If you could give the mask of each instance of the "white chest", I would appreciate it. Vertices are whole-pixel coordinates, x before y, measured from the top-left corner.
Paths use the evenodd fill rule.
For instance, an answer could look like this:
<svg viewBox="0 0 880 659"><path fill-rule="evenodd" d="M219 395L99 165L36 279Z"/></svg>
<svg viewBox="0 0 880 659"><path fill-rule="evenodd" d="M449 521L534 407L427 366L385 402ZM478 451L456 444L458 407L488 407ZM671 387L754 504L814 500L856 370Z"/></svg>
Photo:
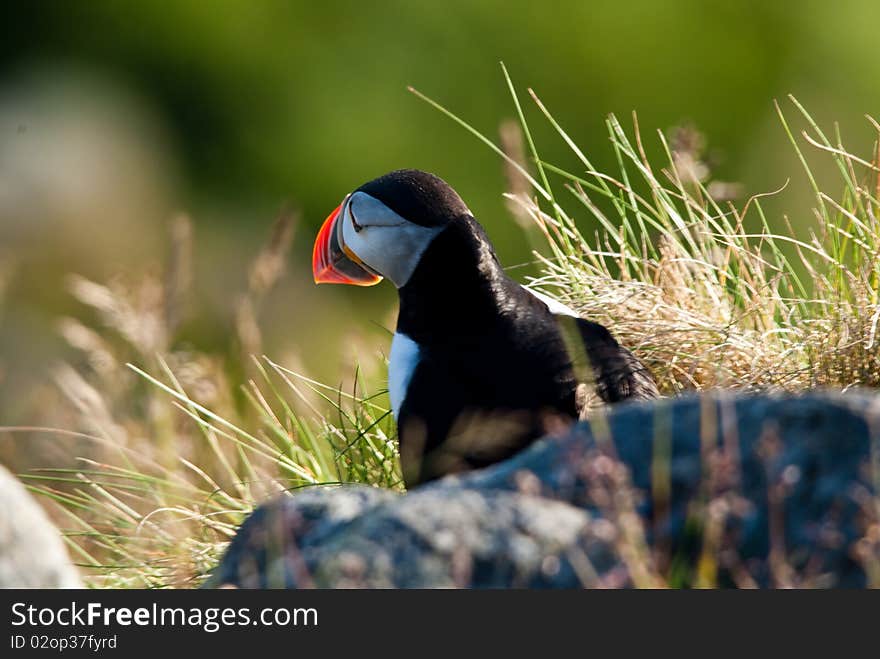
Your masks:
<svg viewBox="0 0 880 659"><path fill-rule="evenodd" d="M419 345L405 334L395 333L392 341L389 361L388 378L388 389L394 418L398 419L412 376L419 362L420 350Z"/></svg>

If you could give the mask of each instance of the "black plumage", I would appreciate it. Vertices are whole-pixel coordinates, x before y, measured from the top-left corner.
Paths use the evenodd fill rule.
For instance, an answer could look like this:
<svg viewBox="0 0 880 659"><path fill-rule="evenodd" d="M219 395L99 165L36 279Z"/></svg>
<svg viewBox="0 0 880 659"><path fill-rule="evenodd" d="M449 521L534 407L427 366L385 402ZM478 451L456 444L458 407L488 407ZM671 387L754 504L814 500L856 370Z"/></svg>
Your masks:
<svg viewBox="0 0 880 659"><path fill-rule="evenodd" d="M452 188L436 176L411 170L391 173L360 188L406 219L423 226L444 226L424 251L409 280L399 290L400 308L396 331L416 342L420 353L397 416L405 481L410 486L451 473L485 466L508 457L551 430L576 419L583 412L585 386L607 403L657 397L658 391L649 371L600 324L553 314L547 305L505 274L485 233ZM583 351L570 350L570 326L582 343ZM580 382L585 371L593 382Z"/></svg>

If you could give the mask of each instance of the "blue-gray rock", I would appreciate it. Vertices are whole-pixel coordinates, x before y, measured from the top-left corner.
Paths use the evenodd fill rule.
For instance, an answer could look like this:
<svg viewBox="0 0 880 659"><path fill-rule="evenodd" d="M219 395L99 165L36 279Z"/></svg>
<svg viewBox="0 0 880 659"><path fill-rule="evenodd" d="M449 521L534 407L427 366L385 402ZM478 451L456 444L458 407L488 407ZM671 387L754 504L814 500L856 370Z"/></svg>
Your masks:
<svg viewBox="0 0 880 659"><path fill-rule="evenodd" d="M605 416L577 426L563 436L546 438L509 460L479 472L441 480L401 496L363 488L311 491L278 500L255 511L233 542L211 581L241 586L496 587L558 587L654 585L783 586L861 587L880 582L880 499L880 397L871 393L782 395L737 395L720 392L613 407Z"/></svg>
<svg viewBox="0 0 880 659"><path fill-rule="evenodd" d="M597 572L620 572L620 562L611 544L601 537L602 527L592 528L590 514L564 503L513 492L450 488L416 491L407 495L364 496L368 491L384 494L382 490L353 486L307 492L290 497L282 497L258 509L242 526L208 585L232 584L241 587L467 587L564 587L573 583L599 583ZM361 503L372 498L377 504L360 515L313 524L311 516L318 496L327 502L327 509L347 507L355 496ZM616 576L625 580L625 572Z"/></svg>
<svg viewBox="0 0 880 659"><path fill-rule="evenodd" d="M711 542L720 585L814 585L864 587L869 573L880 579L880 504L877 488L880 483L880 396L871 393L738 396L723 391L709 394L616 408L606 419L579 426L567 437L541 442L510 460L446 485L482 489L519 489L526 474L535 474L531 482L541 496L563 500L611 519L615 516L613 492L629 488L660 570L678 566L677 579L689 584L695 580L694 564L707 540ZM622 477L631 487L620 488ZM614 467L625 466L625 476Z"/></svg>
<svg viewBox="0 0 880 659"><path fill-rule="evenodd" d="M19 481L0 465L0 588L79 588L81 584L77 571L70 560L60 534L42 509Z"/></svg>

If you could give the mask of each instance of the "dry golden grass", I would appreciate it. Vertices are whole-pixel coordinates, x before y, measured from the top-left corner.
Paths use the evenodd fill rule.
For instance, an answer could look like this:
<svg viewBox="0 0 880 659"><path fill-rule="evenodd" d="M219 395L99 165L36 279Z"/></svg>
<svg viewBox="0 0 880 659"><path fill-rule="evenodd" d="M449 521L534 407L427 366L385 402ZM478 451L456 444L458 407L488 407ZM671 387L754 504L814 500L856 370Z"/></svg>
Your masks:
<svg viewBox="0 0 880 659"><path fill-rule="evenodd" d="M804 389L818 387L880 387L880 350L878 333L880 265L880 160L865 161L849 153L842 144L832 145L807 113L793 101L811 126L804 139L820 148L820 155L835 159L845 192L839 202L816 187L816 226L804 236L772 234L758 195L739 205L718 202L713 193L729 193L734 185L713 186L699 152L684 153L670 149L660 133L670 159L666 167L656 171L645 157L635 120L634 145L614 116L607 121L613 146L621 158L622 173L615 178L596 171L579 151L587 172L580 177L544 164L564 178L565 189L604 229L588 241L571 218L557 203L555 213L543 210L535 197L508 195L536 222L550 246L553 258L541 257L545 272L530 284L563 300L586 317L606 324L652 368L663 391L670 393L719 387ZM811 181L815 181L797 142L792 140Z"/></svg>

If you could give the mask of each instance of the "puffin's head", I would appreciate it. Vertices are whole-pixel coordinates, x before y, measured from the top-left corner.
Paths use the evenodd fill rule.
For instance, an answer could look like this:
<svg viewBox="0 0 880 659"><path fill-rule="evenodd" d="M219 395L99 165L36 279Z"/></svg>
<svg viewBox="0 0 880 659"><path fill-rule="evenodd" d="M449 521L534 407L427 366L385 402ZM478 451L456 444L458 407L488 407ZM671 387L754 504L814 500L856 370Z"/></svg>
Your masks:
<svg viewBox="0 0 880 659"><path fill-rule="evenodd" d="M367 286L377 284L384 276L399 288L406 284L431 240L452 221L470 212L455 191L440 178L432 174L416 170L397 170L367 183L349 195L327 218L319 231L313 250L313 272L316 283L337 283Z"/></svg>

